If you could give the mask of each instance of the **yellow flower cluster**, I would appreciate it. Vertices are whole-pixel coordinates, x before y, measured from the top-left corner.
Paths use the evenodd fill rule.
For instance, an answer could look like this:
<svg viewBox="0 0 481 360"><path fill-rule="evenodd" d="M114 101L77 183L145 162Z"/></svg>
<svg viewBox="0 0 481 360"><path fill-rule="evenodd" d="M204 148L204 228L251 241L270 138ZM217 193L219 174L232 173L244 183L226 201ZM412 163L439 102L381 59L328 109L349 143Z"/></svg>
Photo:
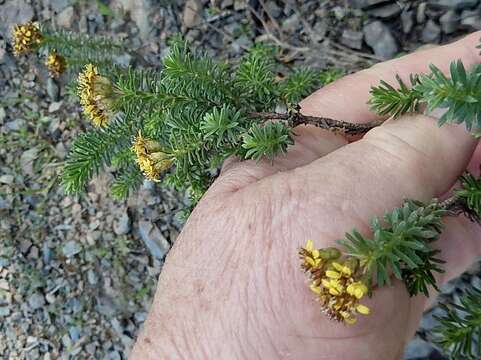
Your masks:
<svg viewBox="0 0 481 360"><path fill-rule="evenodd" d="M49 72L52 77L57 77L61 75L65 70L66 66L66 62L64 57L60 55L55 51L52 51L48 56L46 61L45 64L46 65Z"/></svg>
<svg viewBox="0 0 481 360"><path fill-rule="evenodd" d="M97 67L91 64L87 64L83 72L80 73L78 79L78 90L82 107L85 115L89 117L95 126L99 127L103 127L108 124L111 114L111 106L114 100L115 93L114 88L109 79L100 75Z"/></svg>
<svg viewBox="0 0 481 360"><path fill-rule="evenodd" d="M29 52L36 47L42 42L43 38L38 23L32 22L31 21L24 24L18 24L14 26L13 31L13 41L14 55L19 56L25 54Z"/></svg>
<svg viewBox="0 0 481 360"><path fill-rule="evenodd" d="M351 325L357 322L356 314L368 315L370 311L368 307L358 302L367 294L368 289L362 280L359 279L359 267L357 259L349 258L341 260L341 253L337 248L314 249L313 243L310 239L304 247L300 249L299 254L302 262L301 266L304 271L309 274L310 280L310 289L316 294L322 310L329 318Z"/></svg>
<svg viewBox="0 0 481 360"><path fill-rule="evenodd" d="M169 169L173 163L173 158L163 151L161 146L158 142L144 138L139 131L138 135L135 138L132 150L136 155L136 161L147 179L158 182L161 173Z"/></svg>

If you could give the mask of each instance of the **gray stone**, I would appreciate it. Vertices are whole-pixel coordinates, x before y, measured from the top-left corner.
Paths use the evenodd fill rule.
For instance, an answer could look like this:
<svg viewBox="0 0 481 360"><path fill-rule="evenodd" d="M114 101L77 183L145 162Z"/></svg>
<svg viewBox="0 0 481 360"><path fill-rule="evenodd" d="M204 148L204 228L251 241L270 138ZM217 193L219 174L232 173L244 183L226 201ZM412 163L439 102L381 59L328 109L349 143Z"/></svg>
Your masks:
<svg viewBox="0 0 481 360"><path fill-rule="evenodd" d="M481 15L479 10L464 10L461 14L460 19L461 17L461 24L463 28L467 28L471 30L481 30Z"/></svg>
<svg viewBox="0 0 481 360"><path fill-rule="evenodd" d="M60 127L60 119L56 117L52 117L48 126L48 131L53 141L56 142L60 140L62 133L62 131Z"/></svg>
<svg viewBox="0 0 481 360"><path fill-rule="evenodd" d="M132 56L131 55L126 53L127 54L118 55L114 57L113 62L118 65L126 67L129 66L132 60Z"/></svg>
<svg viewBox="0 0 481 360"><path fill-rule="evenodd" d="M420 322L419 327L424 330L429 331L438 326L440 321L436 320L435 316L438 317L442 315L443 315L443 311L439 308L434 308L434 309L428 312L424 313L422 317Z"/></svg>
<svg viewBox="0 0 481 360"><path fill-rule="evenodd" d="M121 323L118 319L118 318L115 317L111 319L111 324L114 331L119 335L123 334L125 329L124 328Z"/></svg>
<svg viewBox="0 0 481 360"><path fill-rule="evenodd" d="M53 102L50 104L48 109L49 113L52 113L56 112L61 109L62 105L63 105L63 101L59 101L57 102Z"/></svg>
<svg viewBox="0 0 481 360"><path fill-rule="evenodd" d="M420 2L417 8L416 16L416 20L419 25L420 24L424 23L426 20L426 10L427 4L426 2Z"/></svg>
<svg viewBox="0 0 481 360"><path fill-rule="evenodd" d="M95 353L96 349L96 345L94 343L90 343L86 345L85 348L88 354L92 355L92 359Z"/></svg>
<svg viewBox="0 0 481 360"><path fill-rule="evenodd" d="M191 29L187 32L186 36L186 40L190 42L195 42L193 41L198 40L201 38L202 34L200 30L198 29Z"/></svg>
<svg viewBox="0 0 481 360"><path fill-rule="evenodd" d="M448 9L461 10L473 8L475 6L479 3L479 0L430 0L428 5L433 6L439 8L444 8Z"/></svg>
<svg viewBox="0 0 481 360"><path fill-rule="evenodd" d="M53 79L49 77L47 81L47 87L46 85L47 93L52 100L54 101L58 101L59 99L60 92L59 87L56 81Z"/></svg>
<svg viewBox="0 0 481 360"><path fill-rule="evenodd" d="M10 287L9 288L9 284L7 280L5 279L0 279L0 290L4 290L8 291Z"/></svg>
<svg viewBox="0 0 481 360"><path fill-rule="evenodd" d="M433 346L425 341L420 339L416 338L409 342L405 349L404 355L404 359L407 360L428 359L430 355L434 350Z"/></svg>
<svg viewBox="0 0 481 360"><path fill-rule="evenodd" d="M30 149L23 152L20 158L20 163L22 170L23 174L28 175L32 175L33 173L33 166L34 162L37 158L38 157L39 149L38 147L34 147Z"/></svg>
<svg viewBox="0 0 481 360"><path fill-rule="evenodd" d="M15 24L21 24L29 21L34 17L34 12L31 6L24 0L19 0L15 1L10 1L5 4L1 5L0 14L0 34L10 34L12 29Z"/></svg>
<svg viewBox="0 0 481 360"><path fill-rule="evenodd" d="M69 328L69 334L72 341L75 342L79 340L80 336L80 330L75 326L73 326Z"/></svg>
<svg viewBox="0 0 481 360"><path fill-rule="evenodd" d="M333 8L332 11L336 19L340 21L344 19L346 15L348 10L345 7L337 6Z"/></svg>
<svg viewBox="0 0 481 360"><path fill-rule="evenodd" d="M72 26L75 14L73 6L68 6L59 13L56 19L57 19L57 24L62 27L67 28L71 28Z"/></svg>
<svg viewBox="0 0 481 360"><path fill-rule="evenodd" d="M63 142L58 142L55 147L55 153L57 157L61 160L63 160L66 158L67 154L67 150Z"/></svg>
<svg viewBox="0 0 481 360"><path fill-rule="evenodd" d="M114 222L113 227L113 229L116 235L125 235L129 233L131 229L131 221L129 215L127 211L126 211Z"/></svg>
<svg viewBox="0 0 481 360"><path fill-rule="evenodd" d="M129 13L132 21L136 24L139 31L140 38L146 40L149 36L153 28L149 14L150 15L152 11L151 5L152 1L144 0L119 0L115 1L111 1L110 4L116 6L112 3L120 3L120 5L126 13ZM135 39L140 40L139 37L135 37Z"/></svg>
<svg viewBox="0 0 481 360"><path fill-rule="evenodd" d="M64 334L66 335L63 335L61 339L63 344L66 348L70 348L73 344L72 345L72 341L68 334Z"/></svg>
<svg viewBox="0 0 481 360"><path fill-rule="evenodd" d="M122 360L122 358L119 352L117 351L111 351L108 356L108 359L111 360Z"/></svg>
<svg viewBox="0 0 481 360"><path fill-rule="evenodd" d="M341 43L349 47L354 49L358 49L358 50L362 48L363 37L363 33L358 31L344 30L342 34L341 41Z"/></svg>
<svg viewBox="0 0 481 360"><path fill-rule="evenodd" d="M2 306L1 308L0 306L0 317L6 317L10 315L11 311L10 307L6 306Z"/></svg>
<svg viewBox="0 0 481 360"><path fill-rule="evenodd" d="M450 34L456 31L457 28L459 24L459 17L454 10L450 10L443 14L439 19L442 31L446 34Z"/></svg>
<svg viewBox="0 0 481 360"><path fill-rule="evenodd" d="M252 45L252 41L247 35L243 34L232 43L232 46L234 50L237 54L239 54L245 49L247 49L251 47Z"/></svg>
<svg viewBox="0 0 481 360"><path fill-rule="evenodd" d="M150 253L154 258L161 259L163 258L170 247L170 245L166 238L164 237L158 227L149 221L141 220L139 223L139 233L143 242Z"/></svg>
<svg viewBox="0 0 481 360"><path fill-rule="evenodd" d="M45 0L44 3L47 7L48 4L52 10L58 13L68 6L72 4L75 1L71 0Z"/></svg>
<svg viewBox="0 0 481 360"><path fill-rule="evenodd" d="M289 33L292 33L296 31L296 29L303 23L300 21L299 14L295 13L289 17L285 20L284 21L281 26L283 30Z"/></svg>
<svg viewBox="0 0 481 360"><path fill-rule="evenodd" d="M147 317L147 313L145 312L138 312L134 314L134 318L137 323L141 323L145 322L145 321Z"/></svg>
<svg viewBox="0 0 481 360"><path fill-rule="evenodd" d="M0 197L0 210L4 209L8 209L10 208L10 204L9 203L6 199L1 196Z"/></svg>
<svg viewBox="0 0 481 360"><path fill-rule="evenodd" d="M366 43L371 47L376 55L382 59L386 60L394 57L398 51L398 46L389 28L384 24L380 21L374 21L364 26L363 30L365 38Z"/></svg>
<svg viewBox="0 0 481 360"><path fill-rule="evenodd" d="M349 0L349 5L350 3L351 7L360 8L366 8L375 5L380 4L386 1L387 0Z"/></svg>
<svg viewBox="0 0 481 360"><path fill-rule="evenodd" d="M44 242L43 243L42 248L43 260L44 264L49 264L52 258L52 252L46 241Z"/></svg>
<svg viewBox="0 0 481 360"><path fill-rule="evenodd" d="M199 25L202 21L199 13L202 9L202 3L198 0L188 0L185 4L184 9L182 16L182 20L183 26L187 29L195 27Z"/></svg>
<svg viewBox="0 0 481 360"><path fill-rule="evenodd" d="M9 174L5 174L0 176L0 184L12 185L14 181L14 176Z"/></svg>
<svg viewBox="0 0 481 360"><path fill-rule="evenodd" d="M471 286L474 288L481 290L481 278L477 276L473 276L471 279Z"/></svg>
<svg viewBox="0 0 481 360"><path fill-rule="evenodd" d="M247 6L248 4L246 0L234 0L234 10L237 11L243 10L247 9Z"/></svg>
<svg viewBox="0 0 481 360"><path fill-rule="evenodd" d="M45 300L44 296L39 293L33 293L28 299L28 303L29 307L33 310L36 310L42 308L45 304Z"/></svg>
<svg viewBox="0 0 481 360"><path fill-rule="evenodd" d="M328 22L323 19L318 19L313 27L312 41L315 42L320 42L324 39L328 29Z"/></svg>
<svg viewBox="0 0 481 360"><path fill-rule="evenodd" d="M14 131L17 131L22 129L26 127L26 121L23 119L17 119L10 121L5 124L6 129Z"/></svg>
<svg viewBox="0 0 481 360"><path fill-rule="evenodd" d="M3 124L4 118L5 120L6 114L5 109L2 107L0 107L0 124Z"/></svg>
<svg viewBox="0 0 481 360"><path fill-rule="evenodd" d="M441 293L446 294L451 294L455 289L457 285L457 283L456 279L452 279L444 284L443 285L440 290Z"/></svg>
<svg viewBox="0 0 481 360"><path fill-rule="evenodd" d="M31 247L32 246L32 242L30 240L26 239L25 239L20 242L19 250L24 254L28 254L27 253Z"/></svg>
<svg viewBox="0 0 481 360"><path fill-rule="evenodd" d="M234 5L234 0L223 0L220 6L221 9L224 9L230 7Z"/></svg>
<svg viewBox="0 0 481 360"><path fill-rule="evenodd" d="M401 20L404 34L405 33L406 34L410 33L414 25L414 21L413 16L414 15L412 10L406 10L401 13Z"/></svg>
<svg viewBox="0 0 481 360"><path fill-rule="evenodd" d="M110 24L110 29L115 32L121 31L123 27L126 23L124 19L122 18L116 18L112 20Z"/></svg>
<svg viewBox="0 0 481 360"><path fill-rule="evenodd" d="M90 285L96 285L98 282L98 276L96 272L94 270L90 269L89 269L87 273L87 279Z"/></svg>
<svg viewBox="0 0 481 360"><path fill-rule="evenodd" d="M434 21L430 19L426 24L422 32L421 36L421 40L425 43L439 43L441 34L441 29Z"/></svg>
<svg viewBox="0 0 481 360"><path fill-rule="evenodd" d="M384 6L374 8L374 9L367 11L370 16L387 19L392 18L399 15L400 14L402 10L401 6L397 3L393 3L395 4L388 4Z"/></svg>
<svg viewBox="0 0 481 360"><path fill-rule="evenodd" d="M265 3L265 9L273 18L277 19L282 13L282 8L277 5L275 1L268 1L266 2Z"/></svg>
<svg viewBox="0 0 481 360"><path fill-rule="evenodd" d="M74 256L82 251L82 249L81 245L77 242L73 240L71 240L64 244L63 248L62 246L62 251L63 255L69 258Z"/></svg>

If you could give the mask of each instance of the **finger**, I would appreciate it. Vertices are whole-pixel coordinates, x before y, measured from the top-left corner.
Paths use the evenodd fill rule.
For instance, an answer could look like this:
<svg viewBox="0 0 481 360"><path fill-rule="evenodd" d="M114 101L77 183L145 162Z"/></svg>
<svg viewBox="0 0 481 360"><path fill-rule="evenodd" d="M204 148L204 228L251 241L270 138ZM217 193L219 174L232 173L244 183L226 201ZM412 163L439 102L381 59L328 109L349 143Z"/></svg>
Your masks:
<svg viewBox="0 0 481 360"><path fill-rule="evenodd" d="M315 116L324 116L355 123L371 121L377 117L370 110L367 104L370 88L383 80L391 84L396 84L395 76L399 75L407 84L411 74L424 73L429 70L429 64L434 64L446 73L449 69L450 62L456 59L461 59L467 68L479 62L481 58L476 47L478 45L481 32L475 32L454 43L410 54L400 58L377 64L370 68L345 77L315 92L301 103L303 113Z"/></svg>

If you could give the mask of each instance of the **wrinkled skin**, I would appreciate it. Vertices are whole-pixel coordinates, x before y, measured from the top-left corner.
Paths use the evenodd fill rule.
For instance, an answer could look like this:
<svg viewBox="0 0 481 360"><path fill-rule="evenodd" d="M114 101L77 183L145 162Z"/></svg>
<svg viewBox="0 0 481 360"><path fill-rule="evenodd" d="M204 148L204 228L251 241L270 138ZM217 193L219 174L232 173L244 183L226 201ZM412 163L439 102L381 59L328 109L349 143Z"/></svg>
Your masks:
<svg viewBox="0 0 481 360"><path fill-rule="evenodd" d="M148 319L131 355L132 359L380 359L401 359L406 342L413 336L423 310L431 303L423 296L409 298L403 284L395 281L393 286L377 290L373 298L361 301L371 308L372 315L360 316L357 325L349 326L329 321L321 314L299 265L298 248L311 238L317 248L330 246L354 227L368 235L368 223L371 217L400 206L404 198L424 200L443 196L467 167L477 171L481 158L477 143L461 126L438 126L433 118L421 114L390 121L371 131L360 140L349 143L343 136L304 126L296 128L296 142L287 155L277 158L272 167L269 163L239 162L233 158L224 165L223 172L196 208L167 258ZM430 62L447 72L450 60L461 58L467 67L481 60L475 47L481 34L477 33L450 45L423 51L381 64L342 79L316 92L301 103L303 114L321 115L353 122L365 122L376 119L366 105L370 86L378 84L381 78L393 84L396 72L407 82L410 73L426 72ZM446 228L437 245L442 251L446 272L438 281L442 283L464 270L481 250L481 230L463 217L445 219Z"/></svg>

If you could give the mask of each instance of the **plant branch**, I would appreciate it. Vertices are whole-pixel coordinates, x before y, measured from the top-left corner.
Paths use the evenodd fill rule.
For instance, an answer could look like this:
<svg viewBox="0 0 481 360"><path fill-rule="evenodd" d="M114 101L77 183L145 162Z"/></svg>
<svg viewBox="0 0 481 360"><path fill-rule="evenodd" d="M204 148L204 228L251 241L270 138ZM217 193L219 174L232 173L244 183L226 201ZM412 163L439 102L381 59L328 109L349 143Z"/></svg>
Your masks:
<svg viewBox="0 0 481 360"><path fill-rule="evenodd" d="M382 121L374 121L366 123L361 123L357 124L325 117L320 117L304 115L298 112L292 113L261 112L260 112L252 112L248 116L261 119L265 121L272 120L283 120L288 121L290 126L294 127L300 125L312 125L317 127L335 132L340 132L351 135L357 135L366 133L373 128L382 124Z"/></svg>

